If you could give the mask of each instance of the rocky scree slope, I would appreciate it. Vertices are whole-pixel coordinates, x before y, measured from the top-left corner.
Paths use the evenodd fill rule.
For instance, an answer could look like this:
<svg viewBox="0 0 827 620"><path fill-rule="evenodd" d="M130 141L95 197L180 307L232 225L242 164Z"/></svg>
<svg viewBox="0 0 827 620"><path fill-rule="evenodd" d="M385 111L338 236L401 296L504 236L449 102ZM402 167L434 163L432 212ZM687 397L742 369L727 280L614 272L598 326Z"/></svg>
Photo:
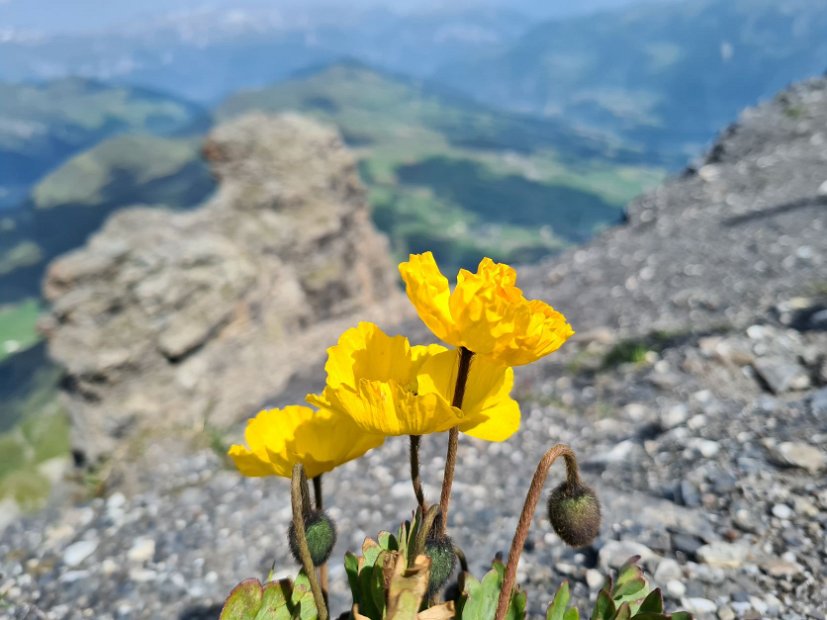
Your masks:
<svg viewBox="0 0 827 620"><path fill-rule="evenodd" d="M216 195L196 211L176 214L148 208L126 209L113 216L87 246L63 257L50 265L44 291L53 308L45 324L51 356L66 369L65 394L72 417L74 446L89 459L109 454L126 439L148 432L166 434L172 429L220 427L239 421L280 390L292 374L317 361L342 326L366 316L383 317L400 297L386 242L371 225L364 193L353 159L335 132L299 117L251 115L218 127L203 147L220 185Z"/></svg>
<svg viewBox="0 0 827 620"><path fill-rule="evenodd" d="M524 413L521 431L507 443L492 444L461 438L451 533L469 555L472 570L479 574L496 551L506 551L534 465L552 443L567 442L579 452L585 477L603 499L604 523L599 538L586 550L564 548L539 511L518 572L528 589L531 618L541 617L553 590L567 578L580 604L597 593L602 573L637 553L672 607L683 606L702 620L781 618L786 620L823 619L825 611L827 472L827 302L823 296L826 216L818 193L824 178L827 82L798 85L775 101L749 112L723 137L698 171L691 171L633 205L629 224L526 274L526 289L563 309L580 332L547 362L519 369L516 392ZM287 481L243 479L209 449L171 460L160 445L148 444L145 455L159 465L146 473L145 490L129 497L119 491L70 508L58 506L11 525L0 537L0 590L12 615L49 618L214 618L230 586L246 576L263 577L274 563L280 576L296 572L285 543L289 514ZM415 503L407 477L407 440L399 438L326 476L326 502L341 534L334 558L360 545L364 536L403 520ZM424 480L427 497L436 500L445 445L443 436L423 439ZM332 562L332 600L337 610L344 609L347 585L340 563ZM307 386L289 384L283 399L301 398ZM555 469L550 484L563 478Z"/></svg>

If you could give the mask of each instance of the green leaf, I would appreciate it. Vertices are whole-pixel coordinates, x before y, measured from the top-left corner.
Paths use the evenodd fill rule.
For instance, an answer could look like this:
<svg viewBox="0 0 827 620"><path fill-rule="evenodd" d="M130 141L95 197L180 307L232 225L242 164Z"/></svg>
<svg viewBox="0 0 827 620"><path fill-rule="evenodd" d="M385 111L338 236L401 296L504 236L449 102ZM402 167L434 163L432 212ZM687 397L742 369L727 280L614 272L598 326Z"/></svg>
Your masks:
<svg viewBox="0 0 827 620"><path fill-rule="evenodd" d="M648 595L641 604L638 610L638 613L650 612L657 613L662 613L664 610L664 603L662 594L659 588L657 588L649 593Z"/></svg>
<svg viewBox="0 0 827 620"><path fill-rule="evenodd" d="M618 609L615 615L613 620L631 620L632 614L631 609L628 603L623 603Z"/></svg>
<svg viewBox="0 0 827 620"><path fill-rule="evenodd" d="M262 604L263 592L261 583L256 579L248 579L239 583L231 592L225 602L220 615L219 620L254 620Z"/></svg>
<svg viewBox="0 0 827 620"><path fill-rule="evenodd" d="M618 584L615 588L613 594L613 598L618 604L641 598L646 593L647 585L645 578L639 577Z"/></svg>
<svg viewBox="0 0 827 620"><path fill-rule="evenodd" d="M362 553L364 560L364 566L374 566L379 555L384 550L376 542L367 537L363 544Z"/></svg>
<svg viewBox="0 0 827 620"><path fill-rule="evenodd" d="M389 551L398 551L398 544L397 539L389 532L383 531L378 534L378 543L380 547L384 550Z"/></svg>
<svg viewBox="0 0 827 620"><path fill-rule="evenodd" d="M563 620L580 620L579 611L575 608L571 608L565 612L564 617L563 615Z"/></svg>
<svg viewBox="0 0 827 620"><path fill-rule="evenodd" d="M361 590L359 584L359 575L358 560L357 556L349 551L345 553L344 566L352 595L353 602L361 605Z"/></svg>
<svg viewBox="0 0 827 620"><path fill-rule="evenodd" d="M526 593L520 590L515 587L512 593L506 613L505 620L524 620L526 616L527 598Z"/></svg>
<svg viewBox="0 0 827 620"><path fill-rule="evenodd" d="M373 591L375 580L374 574L376 571L373 566L363 566L359 574L359 588L361 594L359 604L359 609L360 613L374 620L381 620L382 616L381 611L374 601L374 596Z"/></svg>
<svg viewBox="0 0 827 620"><path fill-rule="evenodd" d="M615 605L610 595L605 590L601 590L598 594L594 609L590 620L612 620L613 617L616 611Z"/></svg>
<svg viewBox="0 0 827 620"><path fill-rule="evenodd" d="M292 614L292 618L299 618L302 620L316 620L318 613L309 580L302 569L293 584L293 589L291 597L291 601L293 605Z"/></svg>
<svg viewBox="0 0 827 620"><path fill-rule="evenodd" d="M693 615L688 612L681 611L677 612L671 614L671 620L693 620Z"/></svg>
<svg viewBox="0 0 827 620"><path fill-rule="evenodd" d="M467 598L462 610L462 617L467 620L477 619L482 620L493 619L495 613L500 590L501 578L496 568L492 568L474 588L472 578L466 581Z"/></svg>
<svg viewBox="0 0 827 620"><path fill-rule="evenodd" d="M546 620L565 620L565 614L570 598L569 581L563 581L553 598L546 615Z"/></svg>
<svg viewBox="0 0 827 620"><path fill-rule="evenodd" d="M288 606L288 600L291 595L289 583L279 582L269 582L264 585L262 604L254 620L291 620L291 612Z"/></svg>
<svg viewBox="0 0 827 620"><path fill-rule="evenodd" d="M640 560L640 556L632 556L622 565L618 572L615 587L616 589L628 582L642 577L643 575L641 568L636 564Z"/></svg>

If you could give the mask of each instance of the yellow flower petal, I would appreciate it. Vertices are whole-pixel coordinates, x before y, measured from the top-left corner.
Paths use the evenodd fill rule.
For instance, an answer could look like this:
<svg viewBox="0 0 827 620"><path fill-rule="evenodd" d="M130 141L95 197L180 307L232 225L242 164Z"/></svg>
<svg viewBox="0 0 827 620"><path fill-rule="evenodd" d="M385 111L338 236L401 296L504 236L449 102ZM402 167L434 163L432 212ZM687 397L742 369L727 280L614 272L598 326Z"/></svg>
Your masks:
<svg viewBox="0 0 827 620"><path fill-rule="evenodd" d="M520 422L519 404L509 395L513 385L513 370L488 358L475 355L472 359L462 404L462 420L459 424L460 430L472 436L491 441L504 441L518 430ZM419 394L437 393L450 402L453 398L459 362L459 351L448 351L432 357L423 365L418 376Z"/></svg>
<svg viewBox="0 0 827 620"><path fill-rule="evenodd" d="M439 271L431 252L420 255L411 255L409 261L400 264L400 272L406 284L406 290L420 317L436 336L452 345L465 348L509 366L528 364L556 350L574 333L564 316L542 301L525 299L522 292L516 285L516 272L510 266L496 263L489 258L484 258L480 263L476 273L460 269L454 291L450 293L447 281Z"/></svg>
<svg viewBox="0 0 827 620"><path fill-rule="evenodd" d="M265 410L249 421L245 433L245 441L249 447L233 444L228 453L241 473L248 476L259 476L274 475L291 477L294 464L302 463L308 477L314 477L362 455L368 450L381 444L383 436L367 434L348 417L332 411L316 411L306 406L289 406L282 409Z"/></svg>
<svg viewBox="0 0 827 620"><path fill-rule="evenodd" d="M409 297L413 300L421 319L436 336L442 340L453 344L453 340L456 336L453 332L453 323L449 307L450 289L448 281L439 270L431 251L417 255L410 255L409 261L400 264L399 269L402 277L406 284Z"/></svg>

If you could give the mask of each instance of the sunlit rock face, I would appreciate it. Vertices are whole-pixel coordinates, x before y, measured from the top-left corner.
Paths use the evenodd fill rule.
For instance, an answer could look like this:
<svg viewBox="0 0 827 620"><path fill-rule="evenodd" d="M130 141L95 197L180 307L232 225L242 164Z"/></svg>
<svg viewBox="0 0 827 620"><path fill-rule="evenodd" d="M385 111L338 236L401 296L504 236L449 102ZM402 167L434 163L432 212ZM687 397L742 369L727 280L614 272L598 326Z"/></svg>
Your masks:
<svg viewBox="0 0 827 620"><path fill-rule="evenodd" d="M268 117L254 114L216 128L203 149L220 184L214 196L197 210L177 214L139 207L119 211L86 246L52 263L43 288L53 310L45 323L51 356L66 368L65 394L72 416L75 447L91 460L111 451L121 440L145 432L227 425L253 414L295 374L318 362L341 330L360 320L373 319L389 324L404 311L386 241L372 226L355 162L336 132L297 116Z"/></svg>

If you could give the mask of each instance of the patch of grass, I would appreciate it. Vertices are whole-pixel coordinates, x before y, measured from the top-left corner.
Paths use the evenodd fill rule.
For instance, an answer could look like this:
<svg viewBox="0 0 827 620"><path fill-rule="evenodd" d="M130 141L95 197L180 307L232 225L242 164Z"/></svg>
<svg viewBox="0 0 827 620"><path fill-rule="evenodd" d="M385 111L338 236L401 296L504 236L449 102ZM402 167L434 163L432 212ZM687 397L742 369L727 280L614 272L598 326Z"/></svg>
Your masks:
<svg viewBox="0 0 827 620"><path fill-rule="evenodd" d="M605 356L603 362L603 368L613 368L622 364L631 363L639 364L645 361L647 354L651 351L648 345L645 341L637 340L627 340L615 344Z"/></svg>
<svg viewBox="0 0 827 620"><path fill-rule="evenodd" d="M623 340L615 344L605 355L602 364L602 370L614 368L622 364L629 363L639 364L645 362L650 352L659 353L692 335L687 331L665 331L657 330L642 337Z"/></svg>
<svg viewBox="0 0 827 620"><path fill-rule="evenodd" d="M8 274L22 267L26 267L37 264L42 258L42 250L36 243L30 240L21 240L7 249L0 251L0 276Z"/></svg>
<svg viewBox="0 0 827 620"><path fill-rule="evenodd" d="M26 299L20 303L0 308L0 361L15 353L27 349L42 340L36 329L37 319L42 309L38 300L34 299Z"/></svg>
<svg viewBox="0 0 827 620"><path fill-rule="evenodd" d="M12 379L10 383L0 382L3 410L0 419L0 446L0 499L11 497L24 509L34 509L46 502L50 489L49 479L39 470L39 466L54 458L69 457L70 451L68 415L59 402L57 389L60 373L59 369L47 364L38 350L41 346L17 355L5 361L0 369Z"/></svg>

